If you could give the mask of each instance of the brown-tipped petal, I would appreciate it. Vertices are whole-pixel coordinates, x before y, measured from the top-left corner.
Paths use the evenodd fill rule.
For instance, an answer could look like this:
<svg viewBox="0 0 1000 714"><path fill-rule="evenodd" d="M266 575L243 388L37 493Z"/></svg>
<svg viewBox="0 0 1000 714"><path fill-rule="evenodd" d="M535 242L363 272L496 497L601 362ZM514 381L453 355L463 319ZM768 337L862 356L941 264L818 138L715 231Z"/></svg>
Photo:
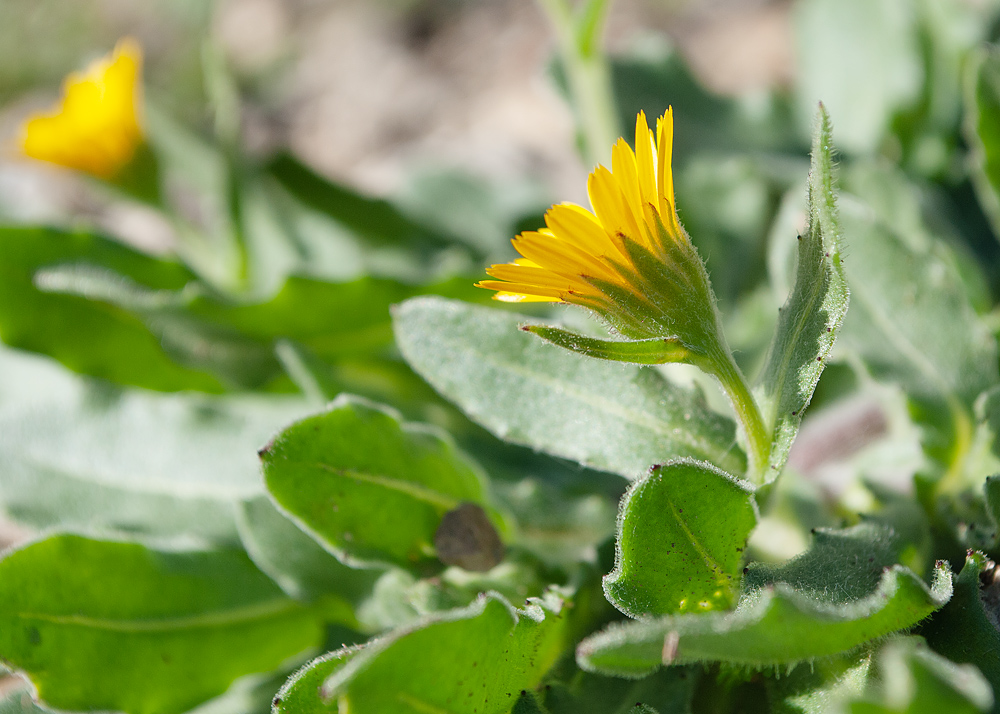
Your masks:
<svg viewBox="0 0 1000 714"><path fill-rule="evenodd" d="M635 151L640 197L641 202L645 207L651 204L657 208L659 204L657 192L656 165L657 161L655 139L648 127L645 112L639 112L636 119L635 138Z"/></svg>
<svg viewBox="0 0 1000 714"><path fill-rule="evenodd" d="M658 120L657 127L658 140L657 145L658 152L657 159L657 172L659 195L659 206L661 215L665 218L673 212L674 201L674 192L672 172L672 164L673 124L672 107L668 107L664 115Z"/></svg>

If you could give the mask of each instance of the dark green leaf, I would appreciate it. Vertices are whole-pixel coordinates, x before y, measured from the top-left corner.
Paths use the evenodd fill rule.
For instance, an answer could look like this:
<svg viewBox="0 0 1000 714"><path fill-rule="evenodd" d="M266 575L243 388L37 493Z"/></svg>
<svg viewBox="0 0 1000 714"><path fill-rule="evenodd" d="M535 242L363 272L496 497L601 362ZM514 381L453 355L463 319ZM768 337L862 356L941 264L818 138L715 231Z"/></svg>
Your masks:
<svg viewBox="0 0 1000 714"><path fill-rule="evenodd" d="M753 565L744 581L745 592L734 612L678 615L658 619L613 626L584 640L578 649L578 662L588 670L619 676L640 677L665 663L720 661L753 666L787 664L845 652L861 644L916 624L946 603L952 593L951 572L942 562L935 567L931 588L904 565L886 566L897 561L902 542L889 527L866 524L841 532L818 532L814 549L780 567Z"/></svg>
<svg viewBox="0 0 1000 714"><path fill-rule="evenodd" d="M803 412L811 399L848 308L849 292L841 261L841 243L833 181L833 150L830 120L824 108L820 106L814 138L808 188L809 202L809 231L799 239L798 266L795 284L781 312L777 329L763 374L761 387L763 416L773 433L768 479L776 478L783 467L801 422Z"/></svg>
<svg viewBox="0 0 1000 714"><path fill-rule="evenodd" d="M965 136L971 148L972 176L980 204L992 223L995 234L1000 238L1000 48L993 46L980 52L969 64L965 100L966 109Z"/></svg>
<svg viewBox="0 0 1000 714"><path fill-rule="evenodd" d="M522 690L533 689L566 646L562 602L554 596L530 600L524 609L516 609L496 594L485 594L472 605L393 632L356 649L329 654L301 672L278 694L282 702L276 709L276 714L298 714L349 710L354 714L424 714L430 711L454 711L504 714L511 711ZM319 677L313 669L321 669L326 678L320 691L314 686ZM321 709L321 699L328 703Z"/></svg>
<svg viewBox="0 0 1000 714"><path fill-rule="evenodd" d="M344 559L386 562L412 568L434 557L434 536L443 515L463 502L482 503L482 474L462 457L446 437L427 425L401 424L397 414L357 398L342 396L324 413L296 423L281 433L261 452L266 484L272 496L304 529Z"/></svg>
<svg viewBox="0 0 1000 714"><path fill-rule="evenodd" d="M921 629L921 633L935 650L954 662L975 664L993 687L995 693L1000 690L1000 632L996 626L997 609L1000 602L1000 585L993 576L995 569L983 554L972 552L967 555L963 569L955 580L954 595L950 602L930 619ZM995 706L993 711L1000 711L1000 706Z"/></svg>
<svg viewBox="0 0 1000 714"><path fill-rule="evenodd" d="M51 706L74 710L115 710L133 714L175 714L225 691L236 677L270 670L321 641L322 631L314 614L288 598L239 551L154 550L136 543L95 540L60 534L11 552L0 563L0 656L30 676L41 698Z"/></svg>
<svg viewBox="0 0 1000 714"><path fill-rule="evenodd" d="M502 439L531 447L596 468L635 478L651 465L674 457L690 457L712 462L727 470L742 474L746 459L735 444L735 427L731 421L708 410L699 393L673 385L653 369L617 365L578 357L553 348L518 329L525 316L434 298L422 298L405 302L394 314L397 340L407 361L444 396L454 402L470 416Z"/></svg>
<svg viewBox="0 0 1000 714"><path fill-rule="evenodd" d="M622 502L618 528L618 543L615 570L603 579L606 597L621 611L634 618L731 608L739 591L742 555L747 539L757 522L757 511L750 486L706 464L682 461L656 467L632 486Z"/></svg>
<svg viewBox="0 0 1000 714"><path fill-rule="evenodd" d="M573 667L564 679L548 679L544 688L544 705L551 714L622 714L632 711L635 706L645 706L663 714L690 714L692 698L700 673L693 667L678 667L666 668L638 681L597 675L579 670Z"/></svg>
<svg viewBox="0 0 1000 714"><path fill-rule="evenodd" d="M441 236L405 216L391 204L384 200L363 196L320 175L288 153L280 153L270 160L264 171L305 205L328 216L369 241L402 245L443 242Z"/></svg>

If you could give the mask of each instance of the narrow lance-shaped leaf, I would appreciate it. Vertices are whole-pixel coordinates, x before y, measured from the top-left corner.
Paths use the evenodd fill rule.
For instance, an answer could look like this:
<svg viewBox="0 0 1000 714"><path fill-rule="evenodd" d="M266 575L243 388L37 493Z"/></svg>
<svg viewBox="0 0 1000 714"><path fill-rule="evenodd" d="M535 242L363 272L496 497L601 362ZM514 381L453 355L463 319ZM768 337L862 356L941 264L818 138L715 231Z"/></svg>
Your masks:
<svg viewBox="0 0 1000 714"><path fill-rule="evenodd" d="M444 515L464 502L483 504L483 477L442 434L427 425L401 424L398 414L355 397L341 395L326 412L291 425L261 451L266 485L275 501L309 533L343 559L391 563L404 567L420 566L435 557L434 537Z"/></svg>
<svg viewBox="0 0 1000 714"><path fill-rule="evenodd" d="M845 531L819 531L814 549L780 567L753 565L745 579L745 593L733 612L673 615L658 619L611 626L581 642L576 659L584 669L614 676L641 677L665 664L721 661L752 666L788 664L843 653L862 644L916 624L946 603L952 594L951 572L945 562L937 563L930 588L907 567L889 564L898 559L902 541L887 527L867 523Z"/></svg>
<svg viewBox="0 0 1000 714"><path fill-rule="evenodd" d="M515 609L497 593L487 593L469 607L443 614L393 632L364 645L325 656L306 666L287 683L276 698L275 714L310 714L314 712L349 711L353 714L425 714L429 712L477 712L481 714L505 714L513 708L522 690L533 689L560 655L566 644L566 623L561 600L551 594L541 599L531 598L523 609Z"/></svg>
<svg viewBox="0 0 1000 714"><path fill-rule="evenodd" d="M803 412L811 399L848 307L849 292L841 261L841 244L832 173L833 167L831 125L826 110L820 105L812 148L812 163L808 182L809 226L806 235L799 237L798 264L795 285L782 309L760 385L764 417L773 434L768 480L775 478L783 467L801 422Z"/></svg>
<svg viewBox="0 0 1000 714"><path fill-rule="evenodd" d="M711 462L735 474L745 471L746 459L737 447L733 422L709 410L698 392L674 385L653 369L611 364L599 360L585 359L554 348L517 328L528 318L508 312L430 297L407 301L393 313L397 341L408 363L445 397L458 405L466 414L504 440L532 447L592 467L635 478L652 465L673 458L688 457Z"/></svg>
<svg viewBox="0 0 1000 714"><path fill-rule="evenodd" d="M322 641L322 625L312 612L288 598L239 551L156 550L136 543L94 540L74 535L58 535L9 553L0 563L0 657L28 674L45 704L68 710L107 710L138 714L178 714L224 692L238 676L271 670Z"/></svg>
<svg viewBox="0 0 1000 714"><path fill-rule="evenodd" d="M751 486L706 464L680 461L653 468L649 474L634 484L623 499L618 528L616 565L614 571L604 578L604 590L609 600L621 611L633 618L730 608L738 595L743 548L758 519Z"/></svg>
<svg viewBox="0 0 1000 714"><path fill-rule="evenodd" d="M686 362L693 351L678 339L664 338L655 338L639 340L609 340L589 337L551 326L525 325L522 329L538 336L550 343L585 356L640 365L651 365L678 362Z"/></svg>

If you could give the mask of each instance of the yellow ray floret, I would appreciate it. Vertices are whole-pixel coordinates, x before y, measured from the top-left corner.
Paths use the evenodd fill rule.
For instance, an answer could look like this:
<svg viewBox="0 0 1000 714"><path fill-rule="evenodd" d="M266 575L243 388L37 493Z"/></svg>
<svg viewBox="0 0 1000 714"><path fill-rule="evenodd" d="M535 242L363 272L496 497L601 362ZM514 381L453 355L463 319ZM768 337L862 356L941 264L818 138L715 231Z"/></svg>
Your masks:
<svg viewBox="0 0 1000 714"><path fill-rule="evenodd" d="M30 117L22 129L21 145L24 155L88 173L101 178L111 178L130 162L143 139L141 124L141 88L139 84L142 59L141 49L136 42L126 39L119 42L113 54L95 61L82 72L69 75L65 81L62 102L49 113Z"/></svg>
<svg viewBox="0 0 1000 714"><path fill-rule="evenodd" d="M498 291L494 298L508 302L537 301L562 302L587 306L601 313L619 313L623 293L652 308L648 287L650 271L637 264L637 247L666 266L675 265L678 246L686 253L690 244L677 219L671 164L673 136L673 111L669 108L657 123L656 135L649 129L644 112L636 117L636 151L620 138L612 150L612 169L600 165L589 175L588 192L593 212L569 202L553 206L545 215L546 228L521 234L512 243L523 258L508 264L493 265L486 272L496 280L482 280L478 286Z"/></svg>

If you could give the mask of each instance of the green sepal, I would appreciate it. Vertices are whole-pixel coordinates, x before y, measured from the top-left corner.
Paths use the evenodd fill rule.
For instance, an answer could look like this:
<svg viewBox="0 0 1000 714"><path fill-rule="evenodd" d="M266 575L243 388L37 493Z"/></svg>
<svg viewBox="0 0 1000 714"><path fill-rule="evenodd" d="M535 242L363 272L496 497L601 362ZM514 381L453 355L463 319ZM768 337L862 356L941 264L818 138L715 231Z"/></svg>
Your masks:
<svg viewBox="0 0 1000 714"><path fill-rule="evenodd" d="M638 340L608 340L589 337L556 327L537 325L523 325L521 329L536 335L550 343L585 356L607 360L642 365L651 365L675 362L689 363L691 354L697 350L685 344L679 338L661 337Z"/></svg>

